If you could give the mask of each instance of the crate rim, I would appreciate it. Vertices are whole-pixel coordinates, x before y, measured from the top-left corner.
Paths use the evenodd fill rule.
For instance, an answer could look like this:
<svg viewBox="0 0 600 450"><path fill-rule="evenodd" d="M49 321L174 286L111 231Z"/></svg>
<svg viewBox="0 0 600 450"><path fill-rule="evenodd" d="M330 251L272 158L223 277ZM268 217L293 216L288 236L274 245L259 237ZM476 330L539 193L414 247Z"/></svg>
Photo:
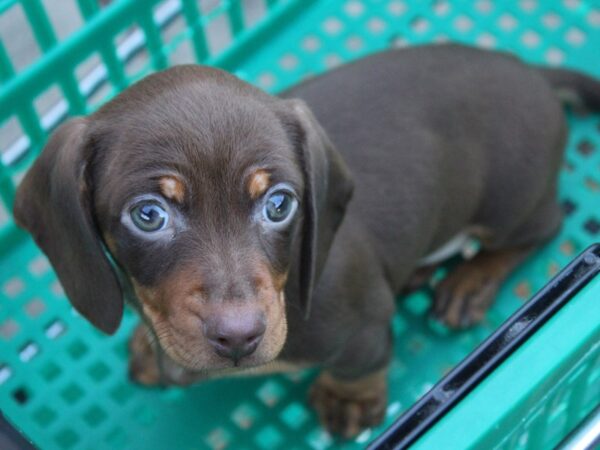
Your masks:
<svg viewBox="0 0 600 450"><path fill-rule="evenodd" d="M489 375L523 345L551 318L556 314L600 273L600 242L590 246L545 285L539 292L520 308L499 328L444 377L376 439L369 445L368 450L407 449L445 416L449 411L472 391Z"/></svg>

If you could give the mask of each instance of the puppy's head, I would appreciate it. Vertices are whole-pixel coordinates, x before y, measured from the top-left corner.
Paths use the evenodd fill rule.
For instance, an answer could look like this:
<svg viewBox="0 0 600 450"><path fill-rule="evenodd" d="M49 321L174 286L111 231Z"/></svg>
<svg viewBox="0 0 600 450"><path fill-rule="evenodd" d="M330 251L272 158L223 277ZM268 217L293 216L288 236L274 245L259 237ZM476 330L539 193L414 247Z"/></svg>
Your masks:
<svg viewBox="0 0 600 450"><path fill-rule="evenodd" d="M287 339L286 312L298 308L307 315L312 290L353 189L347 169L306 106L301 101L276 99L219 70L196 66L182 66L150 76L121 94L90 117L73 119L56 131L18 189L14 210L16 221L31 232L52 263L73 306L97 327L111 334L119 325L123 308L123 289L133 289L138 309L150 325L164 350L178 363L195 371L259 365L275 359ZM106 255L108 251L124 275L121 284Z"/></svg>

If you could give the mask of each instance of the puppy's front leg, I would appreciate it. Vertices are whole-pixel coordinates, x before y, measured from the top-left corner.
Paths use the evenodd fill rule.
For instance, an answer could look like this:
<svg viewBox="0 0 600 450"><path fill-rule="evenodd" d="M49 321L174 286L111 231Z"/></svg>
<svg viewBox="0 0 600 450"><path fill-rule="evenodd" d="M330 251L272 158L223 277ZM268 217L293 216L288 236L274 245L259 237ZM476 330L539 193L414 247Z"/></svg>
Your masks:
<svg viewBox="0 0 600 450"><path fill-rule="evenodd" d="M161 377L155 345L152 341L152 337L148 328L144 323L140 323L135 329L129 341L129 364L128 369L129 377L132 381L145 386L155 386L161 384Z"/></svg>
<svg viewBox="0 0 600 450"><path fill-rule="evenodd" d="M388 323L382 322L365 327L362 331L355 331L352 337L347 341L345 349L339 353L331 365L327 365L322 373L315 381L311 389L309 398L319 417L321 424L330 432L346 438L353 437L366 428L379 425L385 417L388 390L387 383L387 369L391 355L392 343L392 336Z"/></svg>
<svg viewBox="0 0 600 450"><path fill-rule="evenodd" d="M349 438L358 434L362 429L377 425L383 420L385 414L387 402L387 369L381 369L373 373L354 379L345 379L337 377L331 371L324 371L313 384L310 394L310 400L319 415L320 421L330 432Z"/></svg>

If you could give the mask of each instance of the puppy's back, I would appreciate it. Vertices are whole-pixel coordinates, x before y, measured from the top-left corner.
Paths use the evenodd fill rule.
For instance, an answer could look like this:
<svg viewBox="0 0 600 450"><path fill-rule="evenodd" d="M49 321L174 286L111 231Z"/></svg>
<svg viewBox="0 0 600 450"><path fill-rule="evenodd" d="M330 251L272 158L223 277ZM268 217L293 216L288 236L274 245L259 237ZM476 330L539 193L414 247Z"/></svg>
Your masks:
<svg viewBox="0 0 600 450"><path fill-rule="evenodd" d="M492 226L504 216L509 221L519 211L528 211L548 189L559 168L565 132L565 124L560 104L549 85L537 71L509 55L456 45L437 45L382 52L347 65L299 85L284 93L283 97L299 97L307 102L347 162L356 179L355 196L349 208L349 216L358 217L365 223L385 261L393 268L419 257L442 244L468 225Z"/></svg>

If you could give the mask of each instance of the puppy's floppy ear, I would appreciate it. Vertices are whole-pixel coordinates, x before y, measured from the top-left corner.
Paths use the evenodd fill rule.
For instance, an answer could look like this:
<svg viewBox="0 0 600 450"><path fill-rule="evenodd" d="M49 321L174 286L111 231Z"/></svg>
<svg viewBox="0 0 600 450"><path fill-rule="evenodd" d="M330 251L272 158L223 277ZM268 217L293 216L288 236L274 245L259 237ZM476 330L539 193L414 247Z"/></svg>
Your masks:
<svg viewBox="0 0 600 450"><path fill-rule="evenodd" d="M310 305L313 289L317 282L326 260L332 241L345 213L346 206L352 195L354 186L349 169L308 107L302 100L293 99L284 101L290 113L284 115L287 128L292 130L292 140L296 146L303 172L305 184L303 203L303 223L299 270L300 303L306 319L310 312Z"/></svg>
<svg viewBox="0 0 600 450"><path fill-rule="evenodd" d="M120 285L104 252L92 215L92 194L86 180L87 166L93 150L86 145L86 120L81 118L71 120L56 131L19 186L15 199L14 214L17 223L29 231L51 262L73 306L94 325L106 333L112 334L118 328L123 312L123 300Z"/></svg>

